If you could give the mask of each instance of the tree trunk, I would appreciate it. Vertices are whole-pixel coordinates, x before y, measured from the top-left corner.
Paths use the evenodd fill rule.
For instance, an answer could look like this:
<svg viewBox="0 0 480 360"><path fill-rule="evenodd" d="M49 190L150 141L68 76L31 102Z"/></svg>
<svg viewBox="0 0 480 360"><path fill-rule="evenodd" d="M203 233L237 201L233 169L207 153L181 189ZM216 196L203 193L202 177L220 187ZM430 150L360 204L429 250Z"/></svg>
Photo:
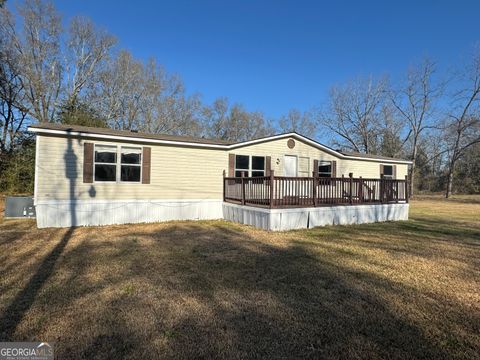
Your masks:
<svg viewBox="0 0 480 360"><path fill-rule="evenodd" d="M446 190L445 197L448 198L452 194L453 180L455 161L453 158L450 164L448 173Z"/></svg>
<svg viewBox="0 0 480 360"><path fill-rule="evenodd" d="M414 190L413 192L414 187L415 171L416 167L417 149L418 148L416 139L415 141L414 139L412 158L412 164L410 168L410 173L409 192L409 197L413 199Z"/></svg>
<svg viewBox="0 0 480 360"><path fill-rule="evenodd" d="M410 174L409 188L409 197L412 198L413 196L413 186L415 175L415 163L414 160L410 169Z"/></svg>

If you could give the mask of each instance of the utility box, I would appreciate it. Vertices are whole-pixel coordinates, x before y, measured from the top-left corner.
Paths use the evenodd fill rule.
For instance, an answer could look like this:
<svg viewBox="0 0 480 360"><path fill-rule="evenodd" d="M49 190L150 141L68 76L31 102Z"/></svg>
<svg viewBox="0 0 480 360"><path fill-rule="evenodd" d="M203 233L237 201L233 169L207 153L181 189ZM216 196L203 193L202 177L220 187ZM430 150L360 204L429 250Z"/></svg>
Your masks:
<svg viewBox="0 0 480 360"><path fill-rule="evenodd" d="M5 218L33 218L36 216L35 209L33 202L33 196L7 196L5 206Z"/></svg>

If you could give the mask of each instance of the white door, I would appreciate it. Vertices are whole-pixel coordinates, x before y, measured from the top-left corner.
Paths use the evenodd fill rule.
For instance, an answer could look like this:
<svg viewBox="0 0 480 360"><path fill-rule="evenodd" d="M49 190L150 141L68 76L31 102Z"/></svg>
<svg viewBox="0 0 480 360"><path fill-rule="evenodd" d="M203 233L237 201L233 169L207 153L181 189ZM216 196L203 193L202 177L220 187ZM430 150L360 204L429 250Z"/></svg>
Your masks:
<svg viewBox="0 0 480 360"><path fill-rule="evenodd" d="M297 175L297 157L295 156L285 155L284 164L284 176L291 177L296 177Z"/></svg>

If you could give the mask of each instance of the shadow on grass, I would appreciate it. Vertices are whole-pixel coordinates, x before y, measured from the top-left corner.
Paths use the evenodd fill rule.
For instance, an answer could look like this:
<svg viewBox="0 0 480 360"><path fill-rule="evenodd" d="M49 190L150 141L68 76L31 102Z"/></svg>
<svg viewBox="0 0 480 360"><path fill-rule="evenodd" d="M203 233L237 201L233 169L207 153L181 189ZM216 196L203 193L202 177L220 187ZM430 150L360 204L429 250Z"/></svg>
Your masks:
<svg viewBox="0 0 480 360"><path fill-rule="evenodd" d="M63 239L39 268L48 270L39 271L2 316L2 323L10 324L8 333L13 334L22 314L33 305L44 304L51 315L48 322L37 326L27 325L16 336L33 338L48 333L49 341L56 341L56 354L62 358L257 358L446 358L461 354L467 357L475 353L471 339L460 338L465 334L476 334L480 317L458 304L448 310L449 321L440 340L430 334L431 329L415 322L416 313L410 313L401 304L411 304L418 313L441 311L449 307L448 300L421 293L392 279L381 277L373 273L350 268L332 258L319 256L316 250L322 231L311 230L307 241L261 240L265 233L246 231L244 227L222 223L177 223L147 230L139 226L89 231L58 258L66 243ZM63 276L51 276L54 264L63 271ZM343 227L336 227L334 233L342 237ZM39 286L34 284L47 282L43 291L38 293ZM340 256L346 257L358 256L347 251ZM290 233L285 238L295 237L297 233ZM392 298L399 302L392 305Z"/></svg>
<svg viewBox="0 0 480 360"><path fill-rule="evenodd" d="M410 321L397 314L383 299L374 295L380 290L396 292L401 296L409 293L398 285L365 273L357 274L312 255L305 247L297 246L283 248L259 243L242 232L227 227L217 226L207 232L199 226L190 225L180 228L173 226L166 231L152 235L158 240L156 246L164 246L166 240L171 247L167 267L172 273L163 271L152 263L146 263L141 270L152 286L162 286L166 278L174 277L174 286L169 294L173 297L192 297L207 309L203 315L195 313L189 314L173 325L171 331L177 335L169 341L171 353L186 358L198 356L208 358L215 357L356 357L441 358L448 355ZM194 239L186 240L176 237L189 233L196 234ZM249 242L258 244L256 249L248 249ZM141 251L135 261L147 256ZM148 234L137 233L138 237L153 236ZM169 241L173 236L177 243ZM356 281L361 282L363 286L357 286Z"/></svg>
<svg viewBox="0 0 480 360"><path fill-rule="evenodd" d="M31 278L25 287L17 294L11 303L6 309L0 319L0 332L2 335L2 339L9 341L14 341L13 334L16 328L34 302L38 293L53 273L56 263L72 235L75 228L69 228L65 233L60 240L50 252L42 261L34 275Z"/></svg>
<svg viewBox="0 0 480 360"><path fill-rule="evenodd" d="M75 202L76 198L76 183L78 179L78 173L77 166L78 158L73 148L73 138L67 137L67 148L64 153L65 177L69 187L68 199L70 200L69 211L70 223L71 227L67 230L48 254L41 262L36 271L25 286L15 297L8 307L5 309L3 314L0 318L0 333L3 339L9 341L14 340L13 336L17 327L30 309L34 303L40 291L50 279L53 274L58 261L74 232L74 226L77 225L76 208ZM1 225L3 233L9 230L12 224ZM22 225L16 224L17 228L21 226L31 226L31 224L23 223ZM77 142L81 141L77 138Z"/></svg>

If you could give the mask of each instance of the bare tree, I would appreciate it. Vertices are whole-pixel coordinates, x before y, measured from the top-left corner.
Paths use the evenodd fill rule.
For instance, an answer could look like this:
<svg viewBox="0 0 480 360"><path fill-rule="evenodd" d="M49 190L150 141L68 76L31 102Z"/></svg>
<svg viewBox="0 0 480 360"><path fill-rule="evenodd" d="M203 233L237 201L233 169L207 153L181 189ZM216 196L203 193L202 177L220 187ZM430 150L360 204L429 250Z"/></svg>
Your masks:
<svg viewBox="0 0 480 360"><path fill-rule="evenodd" d="M23 28L22 37L17 34L14 22L10 21L9 27L14 48L18 53L18 60L21 67L22 79L26 92L26 100L29 104L28 108L30 115L41 122L48 122L54 120L56 110L59 103L59 98L62 87L62 79L63 71L60 56L60 43L61 21L60 17L52 4L36 0L27 0L18 8L23 21Z"/></svg>
<svg viewBox="0 0 480 360"><path fill-rule="evenodd" d="M142 63L134 59L130 52L122 49L117 56L110 59L108 66L99 74L99 84L95 91L90 94L90 99L92 104L99 109L100 114L109 124L111 128L118 129L129 130L137 128L137 119L138 115L141 111L142 101L145 91L143 74L144 70Z"/></svg>
<svg viewBox="0 0 480 360"><path fill-rule="evenodd" d="M274 130L261 112L249 112L244 109L242 105L236 104L229 106L227 98L220 98L215 101L212 106L205 108L203 112L204 118L204 124L206 124L206 134L210 137L234 141L244 141L249 139L267 136L273 134Z"/></svg>
<svg viewBox="0 0 480 360"><path fill-rule="evenodd" d="M89 94L90 102L100 109L101 116L106 119L112 128L128 130L135 129L152 133L164 133L188 135L196 135L200 132L199 115L201 107L200 99L198 95L187 96L182 81L178 76L170 75L152 59L145 64L137 60L127 51L121 51L117 56L111 58L108 65L100 74L100 80L94 91Z"/></svg>
<svg viewBox="0 0 480 360"><path fill-rule="evenodd" d="M445 140L447 144L449 156L447 184L445 196L448 198L452 192L452 188L455 166L458 160L464 155L466 150L472 146L480 142L480 48L477 48L472 61L462 78L464 86L454 96L454 105L452 110L448 115L448 121L445 127Z"/></svg>
<svg viewBox="0 0 480 360"><path fill-rule="evenodd" d="M384 100L384 96L387 85L387 78L382 78L375 80L371 77L367 79L359 79L351 81L344 85L331 87L329 98L329 102L326 111L322 111L319 116L319 124L335 134L334 145L346 148L354 151L366 153L375 153L378 147L378 143L380 115L381 106Z"/></svg>
<svg viewBox="0 0 480 360"><path fill-rule="evenodd" d="M199 95L186 96L183 89L179 94L167 96L163 96L157 104L158 112L162 115L158 117L157 124L162 126L162 130L156 132L164 132L179 135L187 135L198 136L201 132L201 124L199 119L201 108L201 103Z"/></svg>
<svg viewBox="0 0 480 360"><path fill-rule="evenodd" d="M399 119L393 107L387 102L382 105L380 112L379 131L379 136L378 153L381 155L391 157L404 157L404 151L401 136L404 125L403 121Z"/></svg>
<svg viewBox="0 0 480 360"><path fill-rule="evenodd" d="M391 102L406 125L406 134L402 142L402 147L409 142L411 147L410 158L413 162L410 168L410 188L409 194L413 195L413 188L418 150L418 146L423 135L434 126L433 120L433 116L435 112L435 103L442 93L442 85L438 84L434 84L432 78L435 72L435 63L426 58L421 64L413 67L408 70L405 83L400 88L389 93Z"/></svg>
<svg viewBox="0 0 480 360"><path fill-rule="evenodd" d="M116 42L115 38L107 33L97 28L89 19L81 17L74 17L70 23L66 49L65 64L65 69L67 80L66 93L65 95L69 100L74 102L83 88L87 86L93 86L99 79L99 72L104 68L105 62Z"/></svg>
<svg viewBox="0 0 480 360"><path fill-rule="evenodd" d="M458 161L455 168L454 188L464 194L480 194L480 142L467 149L462 157Z"/></svg>
<svg viewBox="0 0 480 360"><path fill-rule="evenodd" d="M145 131L153 133L166 133L184 135L197 135L200 131L199 116L201 109L201 104L199 95L186 96L184 83L178 76L169 74L152 59L145 66L144 80L146 89L143 102L140 128Z"/></svg>
<svg viewBox="0 0 480 360"><path fill-rule="evenodd" d="M280 116L279 123L279 127L282 132L296 132L308 136L314 136L316 129L316 124L311 113L309 112L302 112L296 109L290 109L287 115Z"/></svg>
<svg viewBox="0 0 480 360"><path fill-rule="evenodd" d="M227 97L223 97L215 99L211 106L204 106L202 112L203 122L207 136L214 138L222 139L226 137L226 129L228 121L229 111L229 103Z"/></svg>
<svg viewBox="0 0 480 360"><path fill-rule="evenodd" d="M12 34L9 28L11 21L8 17L12 16L4 9L0 9L0 128L0 153L13 151L19 143L28 113L28 109L24 107L25 91L21 77L17 54L12 45Z"/></svg>

